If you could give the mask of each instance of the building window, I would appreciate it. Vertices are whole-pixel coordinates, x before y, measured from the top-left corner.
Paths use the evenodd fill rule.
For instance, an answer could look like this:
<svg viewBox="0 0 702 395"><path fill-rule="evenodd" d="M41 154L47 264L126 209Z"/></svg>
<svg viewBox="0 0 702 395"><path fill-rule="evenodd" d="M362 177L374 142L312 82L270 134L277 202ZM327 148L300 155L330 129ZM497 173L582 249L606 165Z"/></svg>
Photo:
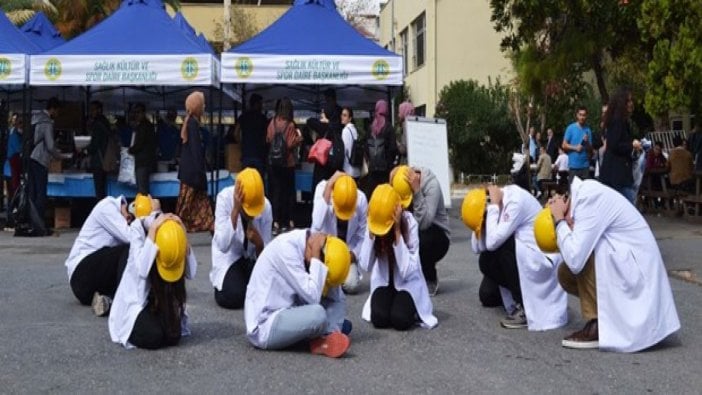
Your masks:
<svg viewBox="0 0 702 395"><path fill-rule="evenodd" d="M412 28L414 35L414 57L413 55L414 63L414 69L418 68L424 65L425 59L425 35L426 19L424 13L423 13L412 22Z"/></svg>
<svg viewBox="0 0 702 395"><path fill-rule="evenodd" d="M400 34L400 42L403 59L403 68L405 75L407 74L409 67L408 68L409 49L408 30L404 29Z"/></svg>

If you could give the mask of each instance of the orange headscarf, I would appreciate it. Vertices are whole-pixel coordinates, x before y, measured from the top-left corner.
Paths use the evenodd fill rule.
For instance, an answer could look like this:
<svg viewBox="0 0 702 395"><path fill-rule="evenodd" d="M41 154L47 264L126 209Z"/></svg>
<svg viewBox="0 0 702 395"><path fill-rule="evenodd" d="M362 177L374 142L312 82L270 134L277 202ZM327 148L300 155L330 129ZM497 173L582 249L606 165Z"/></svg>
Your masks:
<svg viewBox="0 0 702 395"><path fill-rule="evenodd" d="M204 94L200 91L195 91L188 95L185 101L185 106L187 114L183 122L181 129L181 139L183 144L187 143L188 139L187 130L187 125L190 117L192 116L199 119L202 114L204 110L205 103L205 99Z"/></svg>

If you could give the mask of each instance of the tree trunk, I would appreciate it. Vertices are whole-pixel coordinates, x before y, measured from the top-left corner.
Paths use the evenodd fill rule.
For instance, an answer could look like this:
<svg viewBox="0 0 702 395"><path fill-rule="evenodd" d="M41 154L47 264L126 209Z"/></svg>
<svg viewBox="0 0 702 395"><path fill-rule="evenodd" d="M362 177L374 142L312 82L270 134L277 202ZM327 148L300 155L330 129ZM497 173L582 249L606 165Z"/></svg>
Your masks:
<svg viewBox="0 0 702 395"><path fill-rule="evenodd" d="M231 0L224 0L223 3L223 53L229 50L231 46L232 31L231 16Z"/></svg>
<svg viewBox="0 0 702 395"><path fill-rule="evenodd" d="M609 103L609 97L605 82L604 71L602 64L602 56L601 52L597 52L597 53L593 55L593 62L592 66L594 71L599 92L602 100L602 104Z"/></svg>

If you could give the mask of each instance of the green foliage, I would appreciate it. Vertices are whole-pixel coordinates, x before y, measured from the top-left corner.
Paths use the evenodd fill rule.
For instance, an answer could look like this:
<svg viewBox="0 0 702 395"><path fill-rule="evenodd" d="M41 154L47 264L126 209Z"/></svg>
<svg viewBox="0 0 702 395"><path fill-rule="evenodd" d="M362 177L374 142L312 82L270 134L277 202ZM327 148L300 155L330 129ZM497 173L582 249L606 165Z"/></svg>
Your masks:
<svg viewBox="0 0 702 395"><path fill-rule="evenodd" d="M644 0L638 24L643 33L644 39L654 43L651 60L648 64L646 78L647 88L645 102L646 109L652 114L665 117L669 112L685 108L699 112L702 99L702 41L702 2L695 0L661 1L655 0Z"/></svg>
<svg viewBox="0 0 702 395"><path fill-rule="evenodd" d="M508 107L509 91L507 87L497 82L486 87L480 85L474 80L461 80L452 82L442 89L435 116L446 119L448 132L449 158L454 171L475 174L508 173L511 163L511 154L520 144L517 131L510 119Z"/></svg>

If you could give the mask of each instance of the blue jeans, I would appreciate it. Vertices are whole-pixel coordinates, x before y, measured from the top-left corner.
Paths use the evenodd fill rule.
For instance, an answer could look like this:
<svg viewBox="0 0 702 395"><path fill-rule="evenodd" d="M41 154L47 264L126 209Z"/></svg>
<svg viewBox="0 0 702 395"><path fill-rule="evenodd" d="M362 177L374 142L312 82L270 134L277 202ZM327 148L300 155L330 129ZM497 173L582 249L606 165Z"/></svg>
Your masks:
<svg viewBox="0 0 702 395"><path fill-rule="evenodd" d="M616 188L617 192L621 193L623 196L633 204L636 205L636 201L637 191L632 187L620 187Z"/></svg>
<svg viewBox="0 0 702 395"><path fill-rule="evenodd" d="M276 315L272 324L267 343L265 349L283 349L304 340L311 339L322 336L326 333L327 325L327 315L324 307L318 304L294 307L285 309Z"/></svg>
<svg viewBox="0 0 702 395"><path fill-rule="evenodd" d="M48 175L48 169L38 162L33 159L29 161L29 181L28 185L29 197L34 204L37 211L43 220L46 210Z"/></svg>

